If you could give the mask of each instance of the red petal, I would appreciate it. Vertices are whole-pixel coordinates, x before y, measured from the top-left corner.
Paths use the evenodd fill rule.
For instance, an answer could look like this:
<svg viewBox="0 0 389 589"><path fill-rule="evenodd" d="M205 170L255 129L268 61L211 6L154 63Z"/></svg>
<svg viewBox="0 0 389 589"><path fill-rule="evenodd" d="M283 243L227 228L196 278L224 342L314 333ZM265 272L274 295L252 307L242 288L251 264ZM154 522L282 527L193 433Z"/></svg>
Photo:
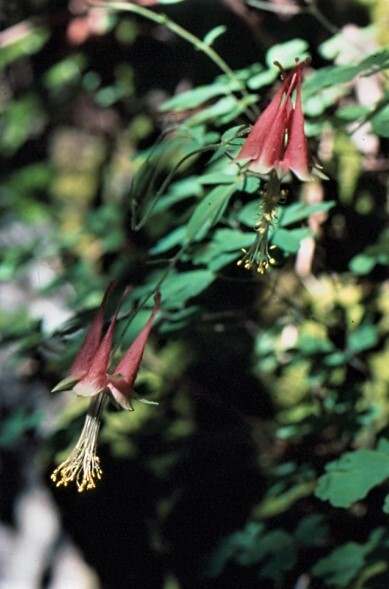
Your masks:
<svg viewBox="0 0 389 589"><path fill-rule="evenodd" d="M263 144L267 139L275 118L280 108L282 97L285 91L285 80L282 86L267 107L261 114L249 134L241 150L235 159L249 159L254 160L258 158L262 152Z"/></svg>
<svg viewBox="0 0 389 589"><path fill-rule="evenodd" d="M301 94L301 68L297 73L297 80L296 103L291 119L288 142L282 162L281 166L284 171L291 170L301 181L307 181L311 179L311 175L309 169L309 154L307 142L304 129L304 117L302 109Z"/></svg>
<svg viewBox="0 0 389 589"><path fill-rule="evenodd" d="M284 149L284 144L287 124L288 114L290 107L288 104L289 98L280 108L271 126L268 131L266 138L263 141L260 155L250 164L249 169L260 173L265 174L278 167L279 163L282 158Z"/></svg>
<svg viewBox="0 0 389 589"><path fill-rule="evenodd" d="M85 375L90 367L93 358L99 346L101 340L104 318L105 307L109 295L116 284L116 281L111 281L105 292L102 302L92 323L85 337L78 353L69 372L69 375L79 379Z"/></svg>
<svg viewBox="0 0 389 589"><path fill-rule="evenodd" d="M143 353L152 325L154 319L160 307L161 302L161 298L159 294L156 294L154 301L155 301L153 310L146 324L114 371L114 375L121 375L126 384L126 387L120 386L121 391L119 391L127 397L129 396L139 368Z"/></svg>
<svg viewBox="0 0 389 589"><path fill-rule="evenodd" d="M132 405L130 400L132 395L132 389L129 389L127 383L123 378L119 377L108 377L108 381L107 386L110 391L113 398L123 409L132 411L133 409Z"/></svg>
<svg viewBox="0 0 389 589"><path fill-rule="evenodd" d="M92 396L100 392L106 388L107 382L107 375L112 348L114 331L115 330L117 317L123 302L130 289L126 288L120 300L114 315L105 335L94 356L89 369L85 376L76 384L73 390L77 395L86 396Z"/></svg>

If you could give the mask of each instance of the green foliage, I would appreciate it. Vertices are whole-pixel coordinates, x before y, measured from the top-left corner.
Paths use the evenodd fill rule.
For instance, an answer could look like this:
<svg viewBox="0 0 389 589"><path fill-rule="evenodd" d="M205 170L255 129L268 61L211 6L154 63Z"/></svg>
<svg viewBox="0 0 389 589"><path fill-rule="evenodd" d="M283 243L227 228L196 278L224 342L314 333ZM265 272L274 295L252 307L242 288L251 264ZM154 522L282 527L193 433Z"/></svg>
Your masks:
<svg viewBox="0 0 389 589"><path fill-rule="evenodd" d="M51 389L66 373L109 281L134 285L119 314L113 360L119 360L149 318L154 294L161 291L162 307L150 337L135 385L133 414L109 405L103 415L100 439L105 465L101 491L108 521L120 503L120 543L126 548L120 578L155 587L234 587L381 589L388 586L389 442L389 314L386 273L389 257L386 202L387 168L384 156L389 130L388 88L389 52L377 44L373 7L366 17L374 26L335 28L314 2L306 3L298 17L261 14L257 22L256 5L233 15L259 45L253 58L245 54L244 41L214 7L207 30L197 19L202 3L160 0L156 11L139 3L112 2L99 12L59 13L45 1L30 3L34 10L47 9L39 18L20 8L21 22L1 33L0 66L6 75L1 83L0 153L4 161L0 186L0 296L0 323L6 368L10 348L21 358L15 378L26 387L37 382L43 391ZM304 70L302 97L310 153L324 166L310 183L285 174L269 213L263 209L270 176L254 174L237 157L252 125L277 92L285 71L310 55L314 58ZM50 455L64 460L87 409L87 400L47 393L48 421L32 400L17 399L11 387L0 432L0 447L15 452L30 435L43 444L36 463L47 469ZM260 241L263 215L269 218L265 244L272 262L264 275L236 264ZM159 563L155 577L149 584L144 559ZM111 318L120 294L115 291L107 306L105 319ZM137 560L143 565L138 577L131 568ZM355 8L346 6L340 27ZM68 517L81 512L69 502ZM139 543L138 558L127 557ZM50 417L62 401L55 424ZM103 487L110 475L116 488ZM92 551L79 542L90 560ZM160 402L156 408L139 401Z"/></svg>
<svg viewBox="0 0 389 589"><path fill-rule="evenodd" d="M379 237L379 241L375 244L369 245L364 251L353 258L350 262L350 270L358 275L364 275L369 273L374 267L377 264L387 265L389 262L389 231L386 230L381 233Z"/></svg>
<svg viewBox="0 0 389 589"><path fill-rule="evenodd" d="M343 454L339 460L326 464L326 474L320 477L318 482L318 486L315 493L320 499L329 501L335 507L349 507L355 502L365 498L369 491L386 480L389 476L388 456L389 450L389 442L384 439L379 442L376 450L361 449Z"/></svg>
<svg viewBox="0 0 389 589"><path fill-rule="evenodd" d="M363 568L366 564L366 559L369 554L379 543L382 539L384 533L383 529L376 529L371 535L369 541L365 544L359 544L355 542L349 542L331 552L331 554L317 562L312 570L314 575L324 580L327 585L335 587L348 587L350 583Z"/></svg>
<svg viewBox="0 0 389 589"><path fill-rule="evenodd" d="M37 411L29 414L26 409L22 407L14 413L6 420L3 423L0 429L0 448L11 448L20 441L20 440L27 431L32 430L38 426L42 419L42 413Z"/></svg>
<svg viewBox="0 0 389 589"><path fill-rule="evenodd" d="M218 550L214 555L209 567L209 572L211 576L216 576L224 566L225 561L234 558L239 565L243 566L252 566L260 563L260 576L264 578L277 579L286 571L292 568L296 561L296 554L292 535L280 529L267 531L262 524L250 523L245 529L233 535L221 544Z"/></svg>

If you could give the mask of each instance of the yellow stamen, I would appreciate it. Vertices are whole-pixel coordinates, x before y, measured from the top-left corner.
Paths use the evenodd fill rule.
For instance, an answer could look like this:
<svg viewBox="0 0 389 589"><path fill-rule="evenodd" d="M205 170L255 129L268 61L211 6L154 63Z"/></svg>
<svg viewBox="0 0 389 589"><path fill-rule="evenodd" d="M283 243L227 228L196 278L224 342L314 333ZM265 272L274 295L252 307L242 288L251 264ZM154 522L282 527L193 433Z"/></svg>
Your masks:
<svg viewBox="0 0 389 589"><path fill-rule="evenodd" d="M104 393L92 397L82 432L75 447L67 459L60 464L52 473L51 479L58 487L62 485L66 487L70 482L75 482L79 492L92 489L96 487L96 481L101 479L103 471L100 466L100 460L96 453L98 435L100 424L100 416L106 397Z"/></svg>
<svg viewBox="0 0 389 589"><path fill-rule="evenodd" d="M273 171L261 194L260 213L260 218L255 225L256 238L253 244L248 250L242 249L244 255L237 263L238 266L243 265L245 269L250 270L255 263L258 274L263 274L272 265L277 262L270 254L270 250L274 249L275 245L269 245L269 235L270 231L273 227L273 223L277 218L277 208L280 194L285 193L280 188L280 180Z"/></svg>
<svg viewBox="0 0 389 589"><path fill-rule="evenodd" d="M96 487L96 479L100 481L102 474L102 470L100 466L100 460L96 453L98 431L100 423L97 418L87 415L82 432L77 444L67 459L58 466L51 475L51 479L58 487L62 485L66 487L71 482L76 482L79 492Z"/></svg>

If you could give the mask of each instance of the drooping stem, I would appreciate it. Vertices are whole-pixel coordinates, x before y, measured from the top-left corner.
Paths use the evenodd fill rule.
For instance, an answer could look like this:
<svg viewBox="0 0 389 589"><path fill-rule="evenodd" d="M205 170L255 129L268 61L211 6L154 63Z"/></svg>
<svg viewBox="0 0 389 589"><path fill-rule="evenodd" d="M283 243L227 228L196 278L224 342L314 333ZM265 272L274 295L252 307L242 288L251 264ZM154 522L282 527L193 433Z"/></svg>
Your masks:
<svg viewBox="0 0 389 589"><path fill-rule="evenodd" d="M91 1L88 3L92 6L106 9L130 12L143 17L165 27L180 37L188 42L197 49L201 51L226 74L233 84L235 90L240 91L243 96L247 96L247 92L244 85L234 72L217 52L209 45L185 29L165 15L157 13L139 5L121 2L112 2L108 3Z"/></svg>

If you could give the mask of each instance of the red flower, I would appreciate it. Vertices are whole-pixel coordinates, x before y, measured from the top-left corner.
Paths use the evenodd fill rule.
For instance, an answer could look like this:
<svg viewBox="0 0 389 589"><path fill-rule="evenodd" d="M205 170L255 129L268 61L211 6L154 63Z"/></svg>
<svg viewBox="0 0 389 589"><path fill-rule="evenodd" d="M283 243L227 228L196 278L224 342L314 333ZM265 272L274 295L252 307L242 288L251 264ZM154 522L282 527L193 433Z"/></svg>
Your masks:
<svg viewBox="0 0 389 589"><path fill-rule="evenodd" d="M250 160L248 170L261 174L267 174L274 170L280 178L290 170L301 180L306 181L312 179L309 168L310 158L304 130L304 116L302 110L301 96L302 70L308 60L297 64L291 72L285 76L281 87L274 97L269 105L262 113L250 132L241 150L236 159L241 160ZM292 95L296 89L295 103L293 106Z"/></svg>
<svg viewBox="0 0 389 589"><path fill-rule="evenodd" d="M57 391L72 388L78 395L91 397L91 399L82 432L74 448L68 457L53 472L51 476L52 481L58 486L66 486L71 482L76 482L79 492L95 488L97 480L101 479L102 471L99 458L96 453L98 435L100 424L100 416L108 393L125 409L132 409L130 399L133 392L132 387L138 372L143 353L152 325L154 318L160 307L160 294L155 295L153 311L146 324L111 375L108 372L117 317L122 304L130 289L126 288L119 302L118 306L106 332L103 337L104 313L107 299L116 282L111 282L107 288L100 306L70 370L69 376L59 383L52 391Z"/></svg>
<svg viewBox="0 0 389 589"><path fill-rule="evenodd" d="M63 380L54 388L53 392L72 388L77 395L91 397L103 392L109 393L124 409L132 409L130 402L133 384L135 380L154 318L160 307L161 298L159 294L155 296L154 308L148 321L112 374L108 374L113 342L113 337L116 325L116 320L122 304L131 288L126 288L120 300L112 320L104 336L102 337L104 313L107 299L116 282L111 282L106 291L99 309L91 326L87 333L70 371L69 376Z"/></svg>

